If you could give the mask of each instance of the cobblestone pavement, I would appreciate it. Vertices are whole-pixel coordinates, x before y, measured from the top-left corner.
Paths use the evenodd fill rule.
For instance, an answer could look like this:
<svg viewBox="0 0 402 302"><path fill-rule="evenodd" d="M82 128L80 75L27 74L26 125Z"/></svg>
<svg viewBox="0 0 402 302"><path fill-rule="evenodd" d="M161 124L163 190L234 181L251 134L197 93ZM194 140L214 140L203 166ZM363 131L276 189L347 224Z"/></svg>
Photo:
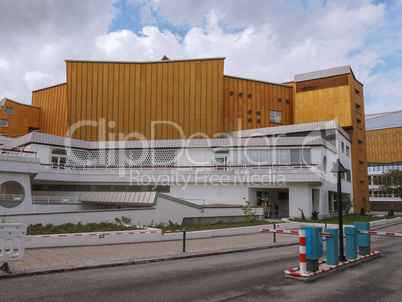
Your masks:
<svg viewBox="0 0 402 302"><path fill-rule="evenodd" d="M218 252L242 249L249 249L268 248L278 245L294 243L298 243L298 237L294 235L284 234L277 234L276 239L276 243L273 242L273 234L265 233L258 233L254 234L209 238L205 239L192 239L186 241L186 252L183 254L183 240L154 242L92 246L26 249L23 260L9 263L10 268L13 273L27 273L63 270L77 268L93 267L100 266L136 262L136 260L163 259L163 257L171 258L203 254L211 254Z"/></svg>

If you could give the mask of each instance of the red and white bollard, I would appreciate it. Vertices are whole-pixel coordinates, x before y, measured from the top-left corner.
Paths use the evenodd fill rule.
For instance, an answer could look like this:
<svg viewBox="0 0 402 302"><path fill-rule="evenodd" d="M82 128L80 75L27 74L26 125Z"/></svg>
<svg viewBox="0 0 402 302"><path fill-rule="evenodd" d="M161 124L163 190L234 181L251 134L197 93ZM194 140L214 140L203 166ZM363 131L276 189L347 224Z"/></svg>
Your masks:
<svg viewBox="0 0 402 302"><path fill-rule="evenodd" d="M300 274L304 274L307 273L306 251L306 231L304 230L300 230L299 233L299 244L300 262L300 268L299 272Z"/></svg>

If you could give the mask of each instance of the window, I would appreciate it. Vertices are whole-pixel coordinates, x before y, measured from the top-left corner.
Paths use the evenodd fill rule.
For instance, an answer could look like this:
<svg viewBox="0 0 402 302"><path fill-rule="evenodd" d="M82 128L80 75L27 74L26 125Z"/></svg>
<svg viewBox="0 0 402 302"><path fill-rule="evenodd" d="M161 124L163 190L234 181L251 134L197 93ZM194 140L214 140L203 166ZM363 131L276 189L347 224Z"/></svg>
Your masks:
<svg viewBox="0 0 402 302"><path fill-rule="evenodd" d="M351 182L351 171L348 169L346 169L346 174L345 172L346 176L346 181Z"/></svg>
<svg viewBox="0 0 402 302"><path fill-rule="evenodd" d="M67 151L64 149L58 149L54 148L53 150L52 148L51 162L52 168L55 169L63 169L67 162Z"/></svg>
<svg viewBox="0 0 402 302"><path fill-rule="evenodd" d="M326 174L327 166L327 158L325 155L323 158L323 170Z"/></svg>
<svg viewBox="0 0 402 302"><path fill-rule="evenodd" d="M0 127L8 127L8 120L1 119L0 122Z"/></svg>
<svg viewBox="0 0 402 302"><path fill-rule="evenodd" d="M214 155L214 163L217 167L218 166L217 170L225 170L225 168L221 168L222 166L226 166L228 162L228 159L229 155L228 151L216 151Z"/></svg>
<svg viewBox="0 0 402 302"><path fill-rule="evenodd" d="M348 146L346 146L346 154L349 158L350 154L350 147Z"/></svg>
<svg viewBox="0 0 402 302"><path fill-rule="evenodd" d="M12 115L13 113L13 108L11 107L6 107L4 110L4 114Z"/></svg>
<svg viewBox="0 0 402 302"><path fill-rule="evenodd" d="M344 146L345 148L344 142L341 142L341 149L342 153L346 152L343 150L345 149Z"/></svg>
<svg viewBox="0 0 402 302"><path fill-rule="evenodd" d="M39 132L39 128L35 127L29 127L28 130L29 134L31 132L37 131L35 132Z"/></svg>
<svg viewBox="0 0 402 302"><path fill-rule="evenodd" d="M281 112L279 111L270 111L270 122L275 123L281 123Z"/></svg>

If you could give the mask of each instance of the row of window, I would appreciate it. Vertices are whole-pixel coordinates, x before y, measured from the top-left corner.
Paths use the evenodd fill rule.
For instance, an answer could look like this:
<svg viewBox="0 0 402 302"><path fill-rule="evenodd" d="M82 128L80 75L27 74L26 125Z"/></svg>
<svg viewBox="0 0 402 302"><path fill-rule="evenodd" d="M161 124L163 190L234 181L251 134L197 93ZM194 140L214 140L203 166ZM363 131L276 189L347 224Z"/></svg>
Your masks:
<svg viewBox="0 0 402 302"><path fill-rule="evenodd" d="M383 179L381 175L370 175L368 178L369 185L382 185L387 183L387 181ZM390 183L390 181L392 180L388 179L388 183Z"/></svg>
<svg viewBox="0 0 402 302"><path fill-rule="evenodd" d="M306 148L307 149L251 149L225 150L216 151L214 155L214 164L222 166L229 165L272 165L270 164L279 165L292 165L311 164L311 150Z"/></svg>
<svg viewBox="0 0 402 302"><path fill-rule="evenodd" d="M344 142L341 142L341 152L345 154L346 154L346 156L350 157L350 147L346 145L346 149L345 146Z"/></svg>
<svg viewBox="0 0 402 302"><path fill-rule="evenodd" d="M400 197L396 194L391 193L393 192L387 192L375 190L369 190L369 196L372 197Z"/></svg>
<svg viewBox="0 0 402 302"><path fill-rule="evenodd" d="M373 164L369 164L368 169L369 172L385 172L391 170L402 170L402 163L398 163L382 164L375 164L371 163Z"/></svg>

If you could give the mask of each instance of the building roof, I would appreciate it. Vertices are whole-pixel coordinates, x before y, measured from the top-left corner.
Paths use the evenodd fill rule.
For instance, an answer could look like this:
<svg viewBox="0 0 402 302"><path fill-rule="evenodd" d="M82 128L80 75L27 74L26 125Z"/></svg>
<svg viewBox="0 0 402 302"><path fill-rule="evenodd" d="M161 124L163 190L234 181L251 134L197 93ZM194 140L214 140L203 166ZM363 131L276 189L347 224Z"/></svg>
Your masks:
<svg viewBox="0 0 402 302"><path fill-rule="evenodd" d="M281 86L286 87L292 88L293 86L287 84L271 82L267 81L260 80L247 78L235 76L228 75L224 75L224 77L229 78L231 78L236 79L249 81L263 83L268 84Z"/></svg>
<svg viewBox="0 0 402 302"><path fill-rule="evenodd" d="M327 69L320 70L294 75L294 82L300 82L312 80L322 78L335 76L347 74L352 73L353 77L357 81L362 85L356 78L350 66L350 65L347 65L343 66Z"/></svg>
<svg viewBox="0 0 402 302"><path fill-rule="evenodd" d="M39 107L27 104L25 104L12 100L8 98L3 98L0 102L0 108L4 106L6 102L6 101L14 103L19 105L24 106L35 108L41 108Z"/></svg>
<svg viewBox="0 0 402 302"><path fill-rule="evenodd" d="M155 205L155 200L156 192L82 192L79 197L79 201L83 203L100 204L115 204L124 206L141 207L149 207Z"/></svg>
<svg viewBox="0 0 402 302"><path fill-rule="evenodd" d="M112 63L127 64L125 63L132 64L141 64L158 63L162 63L183 62L196 61L217 60L224 60L227 58L223 57L211 57L209 58L202 58L184 59L180 59L174 60L170 59L166 60L161 59L163 60L151 61L118 61L98 60L82 60L66 59L65 62L74 62L93 63Z"/></svg>
<svg viewBox="0 0 402 302"><path fill-rule="evenodd" d="M294 75L294 82L299 82L311 80L321 78L334 76L351 73L351 69L349 65L338 67L333 68L315 71L300 74Z"/></svg>
<svg viewBox="0 0 402 302"><path fill-rule="evenodd" d="M90 142L37 132L32 132L22 137L13 140L4 146L10 148L22 147L31 144L39 144L89 150L110 149L137 149L170 148L215 148L248 147L270 146L274 147L295 146L323 146L336 153L336 148L326 140L320 136L314 134L305 136L285 136L286 133L292 133L313 131L329 129L337 129L348 139L350 138L334 120L327 122L323 122L274 127L240 131L226 133L222 133L223 138L209 139L186 139L134 141L102 141Z"/></svg>
<svg viewBox="0 0 402 302"><path fill-rule="evenodd" d="M402 110L399 111L370 114L366 115L365 118L366 131L373 130L384 129L389 128L402 127Z"/></svg>

